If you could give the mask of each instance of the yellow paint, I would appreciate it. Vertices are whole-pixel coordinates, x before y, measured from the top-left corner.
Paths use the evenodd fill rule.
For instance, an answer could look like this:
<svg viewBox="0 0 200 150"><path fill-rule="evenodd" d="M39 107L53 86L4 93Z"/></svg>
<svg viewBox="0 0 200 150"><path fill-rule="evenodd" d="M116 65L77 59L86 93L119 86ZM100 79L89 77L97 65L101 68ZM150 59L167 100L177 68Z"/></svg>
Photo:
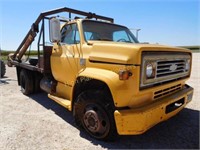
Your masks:
<svg viewBox="0 0 200 150"><path fill-rule="evenodd" d="M70 101L56 96L49 94L48 93L48 97L56 102L69 110L71 110L71 102Z"/></svg>
<svg viewBox="0 0 200 150"><path fill-rule="evenodd" d="M189 89L184 89L178 92L174 95L163 98L163 99L150 104L139 108L124 110L116 110L114 114L116 123L117 130L120 135L126 135L141 134L148 130L150 128L157 124L170 118L175 115L184 108L187 103L188 103L187 98L187 96L194 90L191 88L187 88ZM181 98L185 98L185 104L180 107L172 112L171 112L167 114L165 113L166 107L168 105L181 99Z"/></svg>
<svg viewBox="0 0 200 150"><path fill-rule="evenodd" d="M70 98L70 94L72 91L72 86L70 86L70 85L59 82L57 84L56 91L56 95L66 99L69 100Z"/></svg>

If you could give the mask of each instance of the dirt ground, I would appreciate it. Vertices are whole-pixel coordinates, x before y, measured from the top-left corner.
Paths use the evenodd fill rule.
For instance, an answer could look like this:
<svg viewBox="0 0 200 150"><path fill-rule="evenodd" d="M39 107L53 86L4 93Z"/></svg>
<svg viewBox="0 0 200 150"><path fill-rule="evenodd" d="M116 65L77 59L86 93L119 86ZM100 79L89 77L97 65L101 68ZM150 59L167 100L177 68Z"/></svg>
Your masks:
<svg viewBox="0 0 200 150"><path fill-rule="evenodd" d="M200 62L200 53L193 53L193 67L191 79L187 83L195 88L193 100L187 107L176 116L165 122L159 124L148 131L145 134L137 136L121 136L116 142L104 142L93 139L83 132L78 130L75 126L72 113L67 110L48 98L45 93L36 94L29 97L25 96L20 92L20 88L17 84L17 80L15 68L7 68L6 77L0 79L0 149L3 150L41 150L45 149L52 150L91 149L91 150L96 149L199 149L199 126L200 96L200 70L199 66Z"/></svg>

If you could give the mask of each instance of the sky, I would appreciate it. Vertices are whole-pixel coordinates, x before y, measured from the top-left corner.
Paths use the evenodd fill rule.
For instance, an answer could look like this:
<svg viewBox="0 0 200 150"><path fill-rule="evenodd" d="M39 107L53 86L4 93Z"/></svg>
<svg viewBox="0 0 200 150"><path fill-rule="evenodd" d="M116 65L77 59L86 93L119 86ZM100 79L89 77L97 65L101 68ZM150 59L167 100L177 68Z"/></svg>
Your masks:
<svg viewBox="0 0 200 150"><path fill-rule="evenodd" d="M139 41L141 42L158 43L163 45L180 46L185 46L200 45L200 0L0 0L0 48L3 50L16 50L23 39L29 30L33 22L34 22L41 12L51 10L56 8L67 7L84 11L88 12L92 12L101 15L107 16L115 19L115 23L126 26L130 28L142 29L139 32ZM133 31L134 35L136 33Z"/></svg>

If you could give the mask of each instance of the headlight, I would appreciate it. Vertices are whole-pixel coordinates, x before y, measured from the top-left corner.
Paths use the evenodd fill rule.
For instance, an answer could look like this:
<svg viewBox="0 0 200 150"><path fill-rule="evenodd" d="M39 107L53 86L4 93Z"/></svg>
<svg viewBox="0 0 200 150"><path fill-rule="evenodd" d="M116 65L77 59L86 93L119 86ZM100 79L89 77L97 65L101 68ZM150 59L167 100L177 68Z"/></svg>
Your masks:
<svg viewBox="0 0 200 150"><path fill-rule="evenodd" d="M147 62L146 65L146 75L147 79L154 78L155 76L155 67L153 63L149 62Z"/></svg>
<svg viewBox="0 0 200 150"><path fill-rule="evenodd" d="M186 71L190 70L190 59L187 59L185 65L185 69Z"/></svg>

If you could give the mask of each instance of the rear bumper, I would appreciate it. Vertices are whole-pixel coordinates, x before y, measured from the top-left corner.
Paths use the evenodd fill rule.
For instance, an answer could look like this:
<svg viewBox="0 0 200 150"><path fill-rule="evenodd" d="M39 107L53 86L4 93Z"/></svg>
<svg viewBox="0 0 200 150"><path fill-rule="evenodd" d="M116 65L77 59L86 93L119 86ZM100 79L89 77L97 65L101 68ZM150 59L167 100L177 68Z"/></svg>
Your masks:
<svg viewBox="0 0 200 150"><path fill-rule="evenodd" d="M144 133L146 131L153 126L165 120L166 120L175 115L185 107L187 103L191 101L193 93L193 88L187 85L185 85L185 86L182 90L175 93L169 96L165 97L161 99L155 100L155 102L149 105L147 105L141 108L134 109L120 110L116 110L114 113L115 120L118 133L118 134L123 135L135 135Z"/></svg>

